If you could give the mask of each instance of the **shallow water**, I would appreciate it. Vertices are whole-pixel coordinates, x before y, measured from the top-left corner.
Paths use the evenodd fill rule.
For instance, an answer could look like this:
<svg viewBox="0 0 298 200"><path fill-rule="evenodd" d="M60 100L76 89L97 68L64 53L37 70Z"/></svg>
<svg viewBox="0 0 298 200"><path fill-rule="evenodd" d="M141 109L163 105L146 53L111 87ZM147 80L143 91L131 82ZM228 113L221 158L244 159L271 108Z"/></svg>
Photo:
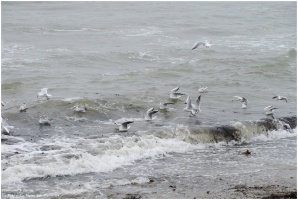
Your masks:
<svg viewBox="0 0 298 200"><path fill-rule="evenodd" d="M143 198L193 198L191 192L175 194L166 192L169 184L183 183L186 192L189 182L203 181L207 187L212 187L212 181L222 175L233 182L261 182L269 170L296 169L296 128L292 133L284 130L264 132L249 128L246 122L253 122L265 117L263 108L269 105L277 107L274 118L295 116L297 108L296 77L297 61L296 2L111 2L2 2L2 22L1 99L5 104L1 113L3 118L14 127L10 136L2 135L2 198L52 198L56 197L71 198L124 198L125 191L140 192ZM211 133L197 134L195 130L226 125L236 126L240 124L243 128L239 140L235 141L230 136L221 141L213 140ZM178 85L181 92L190 95L193 100L202 95L201 111L194 118L183 112L186 95L176 101L170 100L168 93ZM158 112L151 123L144 121L144 115L150 107L158 108L159 102L174 101L167 110ZM135 120L127 133L117 133L114 121L127 118ZM194 50L190 50L196 41L207 40L213 45L209 48L200 47ZM40 89L48 87L48 93L52 95L49 101L36 97ZM248 109L241 109L241 102L233 101L235 95L247 97ZM87 113L75 113L71 108L76 105L86 105ZM43 115L51 120L51 126L39 126L38 121ZM288 102L271 99L276 95L288 96ZM246 158L240 153L248 148L254 154ZM20 114L19 106L26 102L28 111ZM208 93L198 93L199 86L208 86ZM256 179L250 180L245 176L237 178L247 173ZM151 179L156 186L150 189Z"/></svg>

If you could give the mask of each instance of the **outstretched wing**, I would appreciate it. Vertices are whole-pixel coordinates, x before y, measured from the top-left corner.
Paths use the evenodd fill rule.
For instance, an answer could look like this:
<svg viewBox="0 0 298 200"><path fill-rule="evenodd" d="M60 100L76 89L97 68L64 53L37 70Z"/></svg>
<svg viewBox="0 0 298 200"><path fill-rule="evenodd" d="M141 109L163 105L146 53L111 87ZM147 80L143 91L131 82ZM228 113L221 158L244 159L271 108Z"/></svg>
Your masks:
<svg viewBox="0 0 298 200"><path fill-rule="evenodd" d="M122 123L123 126L127 126L129 124L135 122L133 121L126 121Z"/></svg>
<svg viewBox="0 0 298 200"><path fill-rule="evenodd" d="M272 106L272 105L265 107L264 110L268 110L273 107Z"/></svg>
<svg viewBox="0 0 298 200"><path fill-rule="evenodd" d="M243 100L243 97L237 96L233 96L239 100Z"/></svg>
<svg viewBox="0 0 298 200"><path fill-rule="evenodd" d="M179 89L179 87L177 87L173 89L172 88L171 93L177 92Z"/></svg>
<svg viewBox="0 0 298 200"><path fill-rule="evenodd" d="M201 95L197 98L196 103L196 108L200 110L201 99Z"/></svg>
<svg viewBox="0 0 298 200"><path fill-rule="evenodd" d="M200 45L204 45L204 43L200 42L196 42L192 48L191 50L193 50L200 46Z"/></svg>
<svg viewBox="0 0 298 200"><path fill-rule="evenodd" d="M153 106L152 108L148 109L147 114L149 114L154 110Z"/></svg>

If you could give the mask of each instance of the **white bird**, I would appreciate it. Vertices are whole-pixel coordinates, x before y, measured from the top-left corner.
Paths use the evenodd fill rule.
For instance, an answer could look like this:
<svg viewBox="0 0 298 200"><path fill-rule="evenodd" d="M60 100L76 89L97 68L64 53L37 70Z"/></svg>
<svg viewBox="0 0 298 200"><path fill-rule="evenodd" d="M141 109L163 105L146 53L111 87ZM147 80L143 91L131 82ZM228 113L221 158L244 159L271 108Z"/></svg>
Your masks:
<svg viewBox="0 0 298 200"><path fill-rule="evenodd" d="M201 45L205 46L207 48L211 47L211 44L207 41L203 42L196 42L192 48L191 50L193 50L197 48Z"/></svg>
<svg viewBox="0 0 298 200"><path fill-rule="evenodd" d="M20 107L20 109L19 107L20 112L26 112L27 108L28 109L26 105L26 103L23 103Z"/></svg>
<svg viewBox="0 0 298 200"><path fill-rule="evenodd" d="M273 106L271 105L266 107L263 109L267 112L264 113L267 115L273 115L273 112L277 109L279 108L273 108Z"/></svg>
<svg viewBox="0 0 298 200"><path fill-rule="evenodd" d="M246 98L245 97L235 96L234 97L238 99L236 100L243 102L242 107L242 109L246 109L247 107L247 102L248 102Z"/></svg>
<svg viewBox="0 0 298 200"><path fill-rule="evenodd" d="M173 99L177 99L181 97L181 96L185 94L180 93L176 92L179 90L179 87L175 87L177 88L172 89L170 93L170 98Z"/></svg>
<svg viewBox="0 0 298 200"><path fill-rule="evenodd" d="M191 113L190 114L189 116L195 116L196 112L197 111L193 108L193 104L191 103L191 99L189 95L188 96L186 100L186 103L184 104L187 104L185 108L184 107L184 111Z"/></svg>
<svg viewBox="0 0 298 200"><path fill-rule="evenodd" d="M275 96L271 99L281 100L285 100L287 103L288 99L289 98L282 96Z"/></svg>
<svg viewBox="0 0 298 200"><path fill-rule="evenodd" d="M2 100L1 102L1 105L4 106L5 106L5 104Z"/></svg>
<svg viewBox="0 0 298 200"><path fill-rule="evenodd" d="M134 122L135 121L131 121L127 120L128 121L120 122L115 122L115 123L118 127L118 131L121 132L127 132L130 127L130 126L127 125Z"/></svg>
<svg viewBox="0 0 298 200"><path fill-rule="evenodd" d="M168 104L173 104L175 103L167 102L161 102L159 105L161 106L159 107L161 110L166 109Z"/></svg>
<svg viewBox="0 0 298 200"><path fill-rule="evenodd" d="M50 124L50 120L48 118L44 117L45 118L41 118L39 119L39 123L42 127L42 125L48 126L52 125Z"/></svg>
<svg viewBox="0 0 298 200"><path fill-rule="evenodd" d="M73 107L73 109L75 112L84 113L85 113L87 109L85 106L81 106L77 105Z"/></svg>
<svg viewBox="0 0 298 200"><path fill-rule="evenodd" d="M42 88L40 93L39 91L37 97L37 98L42 97L46 97L47 99L48 101L49 99L49 97L53 96L47 93L48 88Z"/></svg>
<svg viewBox="0 0 298 200"><path fill-rule="evenodd" d="M149 109L146 114L145 119L147 121L151 121L152 119L152 115L158 112L158 110L154 110L153 106L152 108Z"/></svg>
<svg viewBox="0 0 298 200"><path fill-rule="evenodd" d="M13 130L14 126L10 126L1 116L1 132L5 134L9 134L11 130L12 128Z"/></svg>
<svg viewBox="0 0 298 200"><path fill-rule="evenodd" d="M204 93L207 92L207 88L209 87L200 87L199 90L200 93Z"/></svg>

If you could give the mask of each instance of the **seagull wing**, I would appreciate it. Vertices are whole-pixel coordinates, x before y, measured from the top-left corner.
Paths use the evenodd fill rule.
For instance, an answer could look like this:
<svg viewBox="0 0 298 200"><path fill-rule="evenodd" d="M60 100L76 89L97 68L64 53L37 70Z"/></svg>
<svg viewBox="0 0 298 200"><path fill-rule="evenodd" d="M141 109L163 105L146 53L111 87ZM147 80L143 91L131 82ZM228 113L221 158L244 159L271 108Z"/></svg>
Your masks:
<svg viewBox="0 0 298 200"><path fill-rule="evenodd" d="M191 50L193 50L200 46L200 45L204 45L204 43L200 42L196 42L192 48Z"/></svg>
<svg viewBox="0 0 298 200"><path fill-rule="evenodd" d="M128 124L135 122L133 121L127 121L123 122L120 126L122 126L122 129L128 129Z"/></svg>
<svg viewBox="0 0 298 200"><path fill-rule="evenodd" d="M279 108L270 108L270 111L274 111L275 110Z"/></svg>
<svg viewBox="0 0 298 200"><path fill-rule="evenodd" d="M199 111L200 109L201 99L201 95L197 98L196 103L196 107Z"/></svg>
<svg viewBox="0 0 298 200"><path fill-rule="evenodd" d="M188 103L190 99L190 96L188 95L186 100L185 103L185 104L189 104Z"/></svg>
<svg viewBox="0 0 298 200"><path fill-rule="evenodd" d="M134 122L135 121L126 121L122 123L122 125L127 127L127 125Z"/></svg>
<svg viewBox="0 0 298 200"><path fill-rule="evenodd" d="M179 87L177 87L173 89L172 88L171 93L177 92L179 89Z"/></svg>
<svg viewBox="0 0 298 200"><path fill-rule="evenodd" d="M237 99L242 101L243 99L243 97L238 96L234 96L236 99L237 97Z"/></svg>
<svg viewBox="0 0 298 200"><path fill-rule="evenodd" d="M185 107L189 110L192 110L193 108L191 102L191 98L188 98L187 101L187 107Z"/></svg>
<svg viewBox="0 0 298 200"><path fill-rule="evenodd" d="M152 108L148 109L147 114L149 114L154 110L153 106Z"/></svg>
<svg viewBox="0 0 298 200"><path fill-rule="evenodd" d="M265 107L264 110L268 110L273 107L272 106L272 105Z"/></svg>

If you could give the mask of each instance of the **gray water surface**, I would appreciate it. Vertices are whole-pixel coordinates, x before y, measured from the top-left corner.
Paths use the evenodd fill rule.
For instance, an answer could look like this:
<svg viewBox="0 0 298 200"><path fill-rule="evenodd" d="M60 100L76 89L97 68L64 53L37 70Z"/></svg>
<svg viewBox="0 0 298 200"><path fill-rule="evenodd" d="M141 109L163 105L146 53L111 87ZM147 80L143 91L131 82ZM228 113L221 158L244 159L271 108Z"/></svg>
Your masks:
<svg viewBox="0 0 298 200"><path fill-rule="evenodd" d="M260 184L264 181L274 184L281 184L277 179L273 180L269 173L284 170L296 173L297 160L296 129L291 132L283 130L257 133L246 131L241 140L215 143L194 135L190 128L241 123L241 121L254 121L265 117L263 108L270 105L278 108L273 115L277 118L297 115L297 10L296 2L2 2L1 99L5 104L0 115L14 128L9 136L2 134L2 198L125 198L127 193L139 194L143 198L225 198L225 196L206 196L206 190L221 190L220 179L230 180L230 184ZM187 94L194 100L201 94L201 111L194 117L183 111ZM174 101L167 111L156 113L152 122L143 121L146 111L152 107L158 109L159 102ZM134 120L128 132L120 133L115 130L115 120L129 118ZM169 92L178 85L180 92L186 94L176 101L169 99ZM41 88L47 88L52 97L48 100L36 97ZM243 109L234 96L242 96L248 98L248 109ZM191 50L196 41L208 41L213 45L209 48L201 47ZM76 105L86 105L87 113L75 113L71 108ZM51 126L41 126L37 123L41 116L51 119ZM271 99L279 94L289 98L288 102ZM28 112L19 113L21 103L27 103ZM246 158L242 152L249 148L254 154ZM207 93L198 93L200 86L208 87ZM190 189L201 182L202 189ZM173 194L174 185L182 190Z"/></svg>

